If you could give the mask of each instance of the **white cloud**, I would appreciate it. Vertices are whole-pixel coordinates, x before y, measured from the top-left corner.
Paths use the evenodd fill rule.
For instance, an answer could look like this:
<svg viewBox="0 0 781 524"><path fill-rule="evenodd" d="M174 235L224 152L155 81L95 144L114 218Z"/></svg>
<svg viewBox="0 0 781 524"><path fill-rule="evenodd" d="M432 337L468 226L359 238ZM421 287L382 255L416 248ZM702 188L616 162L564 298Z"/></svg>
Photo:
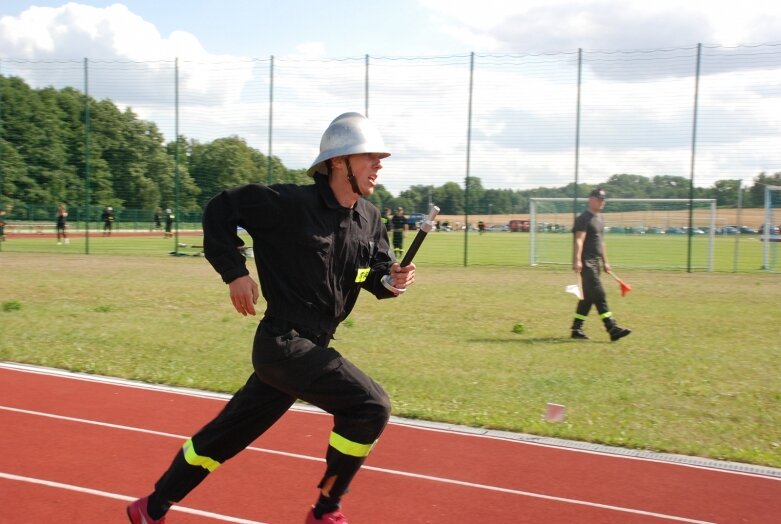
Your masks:
<svg viewBox="0 0 781 524"><path fill-rule="evenodd" d="M100 8L71 2L59 7L30 7L18 16L4 16L0 18L0 56L34 59L72 59L86 57L93 59L112 59L138 61L185 59L205 59L226 58L210 54L203 47L195 35L182 31L175 31L165 38L154 25L135 14L122 4L114 4L104 8Z"/></svg>
<svg viewBox="0 0 781 524"><path fill-rule="evenodd" d="M310 57L314 58L321 57L325 56L325 44L322 42L305 42L296 46L296 50L302 55L306 57Z"/></svg>
<svg viewBox="0 0 781 524"><path fill-rule="evenodd" d="M81 56L90 56L100 58L123 58L132 59L161 58L167 45L161 45L162 38L154 26L128 11L126 7L119 4L103 9L72 3L57 8L39 7L33 6L21 13L19 17L6 16L0 19L0 49L3 55L19 58L56 59L70 59Z"/></svg>
<svg viewBox="0 0 781 524"><path fill-rule="evenodd" d="M444 31L470 46L485 44L474 51L535 52L557 52L578 49L645 49L690 46L700 43L730 46L740 44L778 42L778 29L781 25L781 4L775 0L765 0L681 2L677 0L528 0L521 2L510 0L419 0L422 5L436 13Z"/></svg>
<svg viewBox="0 0 781 524"><path fill-rule="evenodd" d="M237 101L244 86L251 77L251 63L238 61L236 57L209 54L203 47L196 36L184 31L174 31L167 37L162 36L155 26L120 4L100 8L74 3L68 3L60 7L30 7L17 17L7 16L0 18L0 56L13 60L2 72L24 77L33 87L52 85L56 87L80 86L79 78L82 67L82 58L88 58L93 85L89 93L96 98L109 98L119 105L136 107L140 115L153 114L148 106L171 105L174 94L174 58L180 61L180 89L183 100L197 98L216 106ZM57 68L45 65L47 60L56 60L68 64ZM215 70L213 63L232 61L232 66Z"/></svg>

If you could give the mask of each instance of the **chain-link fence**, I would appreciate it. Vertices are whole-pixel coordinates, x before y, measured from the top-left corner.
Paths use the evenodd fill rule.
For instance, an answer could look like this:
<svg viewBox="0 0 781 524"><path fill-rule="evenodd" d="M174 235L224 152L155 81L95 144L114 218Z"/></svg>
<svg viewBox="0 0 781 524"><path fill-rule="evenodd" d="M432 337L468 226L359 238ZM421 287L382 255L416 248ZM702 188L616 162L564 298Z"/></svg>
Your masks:
<svg viewBox="0 0 781 524"><path fill-rule="evenodd" d="M101 229L100 210L111 204L117 211L117 227L138 230L151 229L156 207L173 209L175 232L198 227L198 215L205 201L221 188L245 182L294 181L316 156L321 132L336 115L349 110L364 112L378 125L394 155L384 163L380 181L393 195L423 188L405 201L407 212L425 212L429 200L454 211L451 222L501 224L512 218L528 218L528 192L537 188L567 188L567 195L538 192L531 196L583 196L582 186L622 174L653 180L657 193L649 194L629 184L615 197L681 197L681 180L698 190L690 197L719 198L719 207L738 207L739 183L725 191L722 181L752 181L760 174L781 172L781 44L734 47L707 46L639 51L579 50L567 53L425 57L361 57L338 59L275 58L201 62L183 60L140 62L85 59L52 61L0 58L0 80L5 80L0 103L0 200L7 208L8 224L53 223L57 202L67 202L72 229ZM18 115L23 90L18 81L37 93L29 115ZM50 132L47 126L54 117L72 124ZM669 195L659 194L664 183L671 185ZM743 202L744 207L762 207L759 202Z"/></svg>

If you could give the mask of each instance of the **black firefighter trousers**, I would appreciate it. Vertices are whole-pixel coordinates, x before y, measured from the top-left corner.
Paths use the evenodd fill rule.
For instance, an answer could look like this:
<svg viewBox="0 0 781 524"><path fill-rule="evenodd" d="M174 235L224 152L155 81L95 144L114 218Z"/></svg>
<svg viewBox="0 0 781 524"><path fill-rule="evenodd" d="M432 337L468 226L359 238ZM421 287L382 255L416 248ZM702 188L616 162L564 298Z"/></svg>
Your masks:
<svg viewBox="0 0 781 524"><path fill-rule="evenodd" d="M600 264L599 259L594 258L590 259L584 259L581 274L582 288L584 298L578 302L576 309L574 329L579 328L586 319L593 305L595 306L607 329L613 326L615 322L609 309L606 298L606 294L602 285L600 277Z"/></svg>
<svg viewBox="0 0 781 524"><path fill-rule="evenodd" d="M334 482L328 493L332 499L339 500L383 431L390 416L390 401L382 387L328 345L333 333L318 334L292 326L291 322L265 317L259 325L254 340L252 357L254 372L216 417L187 441L169 468L155 485L155 493L160 499L178 503L212 471L247 447L268 429L299 399L316 406L333 415L334 423L326 456L326 471L318 487L330 479Z"/></svg>

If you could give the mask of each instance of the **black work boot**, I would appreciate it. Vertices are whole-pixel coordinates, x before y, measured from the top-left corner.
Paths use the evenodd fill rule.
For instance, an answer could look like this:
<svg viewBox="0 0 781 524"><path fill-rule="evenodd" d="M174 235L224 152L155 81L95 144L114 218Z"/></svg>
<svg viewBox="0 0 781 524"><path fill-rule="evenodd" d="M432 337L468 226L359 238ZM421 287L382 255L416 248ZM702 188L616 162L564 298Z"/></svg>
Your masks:
<svg viewBox="0 0 781 524"><path fill-rule="evenodd" d="M615 325L609 329L608 334L609 332L611 343L631 334L631 330L627 328L622 328L616 325Z"/></svg>
<svg viewBox="0 0 781 524"><path fill-rule="evenodd" d="M583 320L579 319L574 319L571 329L571 338L574 339L588 340L589 338L585 333L582 328Z"/></svg>
<svg viewBox="0 0 781 524"><path fill-rule="evenodd" d="M590 339L581 328L575 329L573 328L571 331L571 338L574 339L579 339L586 340Z"/></svg>

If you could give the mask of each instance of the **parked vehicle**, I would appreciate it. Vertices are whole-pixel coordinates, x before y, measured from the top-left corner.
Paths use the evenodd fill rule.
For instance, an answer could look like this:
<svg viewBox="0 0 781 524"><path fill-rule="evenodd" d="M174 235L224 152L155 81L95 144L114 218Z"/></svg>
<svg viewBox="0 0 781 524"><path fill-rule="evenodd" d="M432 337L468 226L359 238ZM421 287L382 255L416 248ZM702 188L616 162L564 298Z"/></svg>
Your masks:
<svg viewBox="0 0 781 524"><path fill-rule="evenodd" d="M409 230L414 230L419 228L422 222L426 217L423 213L411 213L407 218L407 222Z"/></svg>
<svg viewBox="0 0 781 524"><path fill-rule="evenodd" d="M528 232L530 229L530 221L528 220L514 219L509 221L509 230L512 232Z"/></svg>
<svg viewBox="0 0 781 524"><path fill-rule="evenodd" d="M773 225L769 227L769 234L773 235L777 235L781 234L781 226L777 225ZM765 234L765 230L766 224L762 224L758 230L759 235L760 234Z"/></svg>

